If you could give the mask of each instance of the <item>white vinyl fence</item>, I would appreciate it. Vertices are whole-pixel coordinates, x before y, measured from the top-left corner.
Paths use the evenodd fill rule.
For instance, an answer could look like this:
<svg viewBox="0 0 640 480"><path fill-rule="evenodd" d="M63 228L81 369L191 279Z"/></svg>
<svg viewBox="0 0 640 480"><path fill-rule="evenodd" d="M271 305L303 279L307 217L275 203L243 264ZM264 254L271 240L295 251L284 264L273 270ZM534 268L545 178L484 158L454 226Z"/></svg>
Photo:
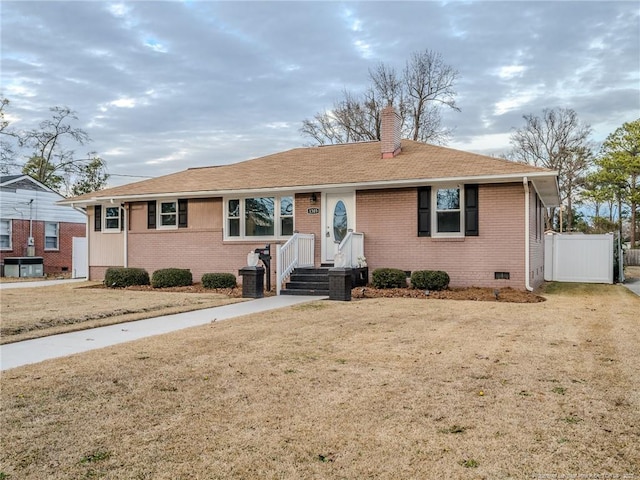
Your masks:
<svg viewBox="0 0 640 480"><path fill-rule="evenodd" d="M614 234L593 235L565 234L546 234L545 239L545 269L544 278L548 281L597 283L613 283L613 256Z"/></svg>
<svg viewBox="0 0 640 480"><path fill-rule="evenodd" d="M72 240L72 278L84 278L88 277L87 252L87 241L86 237L73 237Z"/></svg>

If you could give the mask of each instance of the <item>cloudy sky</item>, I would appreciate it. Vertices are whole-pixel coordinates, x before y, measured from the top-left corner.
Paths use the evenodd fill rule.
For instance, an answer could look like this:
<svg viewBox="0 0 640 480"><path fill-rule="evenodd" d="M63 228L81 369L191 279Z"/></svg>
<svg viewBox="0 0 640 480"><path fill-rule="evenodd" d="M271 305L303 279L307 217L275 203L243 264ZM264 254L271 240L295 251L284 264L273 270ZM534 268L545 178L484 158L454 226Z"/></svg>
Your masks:
<svg viewBox="0 0 640 480"><path fill-rule="evenodd" d="M137 180L136 176L156 176L195 166L231 163L308 144L310 140L299 133L302 120L330 107L345 88L357 92L367 87L367 71L381 62L401 69L410 53L430 49L441 53L445 61L459 71L457 102L462 111L445 114L444 125L455 130L448 146L493 155L508 150L511 128L523 126L523 114L541 114L543 108L569 107L594 128L593 141L601 141L615 128L640 116L640 9L637 1L560 1L324 2L271 2L147 1L114 3L98 1L1 1L1 71L0 94L11 101L8 113L14 129L30 129L49 116L49 106L69 106L80 119L75 125L86 130L94 142L75 150L80 157L93 150L107 161L112 186Z"/></svg>

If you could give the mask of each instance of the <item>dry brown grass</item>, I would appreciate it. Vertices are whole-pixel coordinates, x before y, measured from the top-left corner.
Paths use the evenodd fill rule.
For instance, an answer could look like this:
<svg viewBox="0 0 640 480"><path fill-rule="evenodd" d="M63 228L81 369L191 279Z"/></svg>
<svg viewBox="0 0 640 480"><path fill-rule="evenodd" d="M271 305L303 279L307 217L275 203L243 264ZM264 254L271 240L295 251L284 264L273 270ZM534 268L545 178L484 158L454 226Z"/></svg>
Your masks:
<svg viewBox="0 0 640 480"><path fill-rule="evenodd" d="M204 326L8 371L3 376L0 470L11 479L264 479L378 479L637 478L640 474L640 356L639 299L621 286L556 286L546 302L534 304L407 299L367 299L346 303L325 301Z"/></svg>
<svg viewBox="0 0 640 480"><path fill-rule="evenodd" d="M124 289L86 288L98 286L97 282L83 282L44 287L3 290L0 296L2 319L0 330L0 344L41 337L66 332L106 325L217 306L237 301L219 293L200 293L153 291L136 291Z"/></svg>

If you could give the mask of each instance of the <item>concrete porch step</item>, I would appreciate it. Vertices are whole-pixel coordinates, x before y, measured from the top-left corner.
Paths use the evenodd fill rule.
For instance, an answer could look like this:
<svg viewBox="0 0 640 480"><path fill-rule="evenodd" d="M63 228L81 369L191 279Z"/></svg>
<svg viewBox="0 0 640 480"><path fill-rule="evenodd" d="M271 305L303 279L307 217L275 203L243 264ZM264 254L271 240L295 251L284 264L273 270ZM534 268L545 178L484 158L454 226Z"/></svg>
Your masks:
<svg viewBox="0 0 640 480"><path fill-rule="evenodd" d="M281 290L281 295L286 295L307 296L329 296L329 289L305 289L299 288L301 289L285 289Z"/></svg>

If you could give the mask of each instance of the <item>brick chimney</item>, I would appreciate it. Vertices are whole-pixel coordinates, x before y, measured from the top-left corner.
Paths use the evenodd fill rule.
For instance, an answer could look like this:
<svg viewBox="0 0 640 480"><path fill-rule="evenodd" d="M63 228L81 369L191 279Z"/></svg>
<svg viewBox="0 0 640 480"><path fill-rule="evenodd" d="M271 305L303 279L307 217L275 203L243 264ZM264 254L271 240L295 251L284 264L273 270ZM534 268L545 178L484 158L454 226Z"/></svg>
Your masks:
<svg viewBox="0 0 640 480"><path fill-rule="evenodd" d="M399 154L401 150L401 141L400 137L401 121L400 117L390 103L389 105L382 110L381 117L381 148L382 158L392 158Z"/></svg>

